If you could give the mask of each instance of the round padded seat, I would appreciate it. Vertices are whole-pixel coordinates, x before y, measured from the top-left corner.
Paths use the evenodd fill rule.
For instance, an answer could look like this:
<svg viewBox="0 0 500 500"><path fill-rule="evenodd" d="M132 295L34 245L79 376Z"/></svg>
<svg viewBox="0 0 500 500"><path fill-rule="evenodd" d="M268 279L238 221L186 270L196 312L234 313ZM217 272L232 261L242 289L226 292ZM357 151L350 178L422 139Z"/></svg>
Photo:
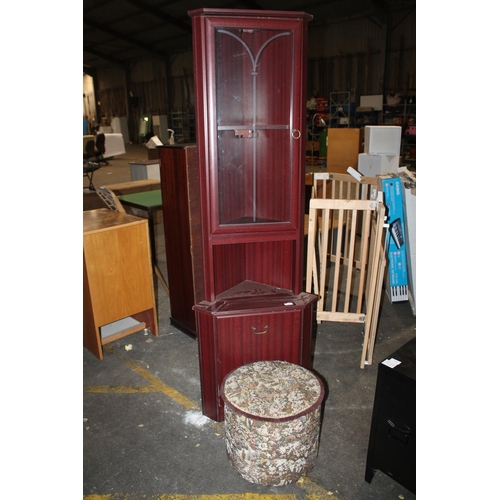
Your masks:
<svg viewBox="0 0 500 500"><path fill-rule="evenodd" d="M225 404L224 413L224 422L226 446L231 464L242 477L253 483L278 486L288 484L296 481L308 473L314 466L318 451L321 415L321 406L324 396L324 388L321 380L310 371L298 365L282 361L261 361L247 364L234 370L225 377L222 386L222 397Z"/></svg>

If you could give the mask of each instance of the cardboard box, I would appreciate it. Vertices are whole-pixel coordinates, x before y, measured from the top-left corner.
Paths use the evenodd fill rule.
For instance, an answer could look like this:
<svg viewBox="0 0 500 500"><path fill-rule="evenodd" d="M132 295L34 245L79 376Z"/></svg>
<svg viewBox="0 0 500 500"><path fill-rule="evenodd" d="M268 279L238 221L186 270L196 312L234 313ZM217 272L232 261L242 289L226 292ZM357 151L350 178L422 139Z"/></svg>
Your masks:
<svg viewBox="0 0 500 500"><path fill-rule="evenodd" d="M346 173L349 166L357 170L358 162L358 156L362 151L362 144L364 133L364 128L329 128L327 139L327 171L337 173Z"/></svg>
<svg viewBox="0 0 500 500"><path fill-rule="evenodd" d="M392 303L404 301L408 300L407 246L404 211L403 206L404 186L398 174L388 174L379 176L379 190L383 192L384 196L384 203L386 207L387 222L389 225L389 229L387 233L387 253L388 261L386 281L386 291Z"/></svg>
<svg viewBox="0 0 500 500"><path fill-rule="evenodd" d="M405 231L407 243L407 260L409 289L408 294L413 313L416 317L416 175L405 167L399 168L399 175L403 183L405 227Z"/></svg>
<svg viewBox="0 0 500 500"><path fill-rule="evenodd" d="M145 179L151 179L160 180L160 160L143 160L145 161L133 162L129 162L130 168L130 175L132 181Z"/></svg>
<svg viewBox="0 0 500 500"><path fill-rule="evenodd" d="M397 173L398 171L400 160L400 156L380 155L369 155L365 153L360 153L358 156L358 171L365 176L374 177L381 174L388 173Z"/></svg>
<svg viewBox="0 0 500 500"><path fill-rule="evenodd" d="M402 126L366 126L365 128L364 153L378 155L399 155L401 147Z"/></svg>

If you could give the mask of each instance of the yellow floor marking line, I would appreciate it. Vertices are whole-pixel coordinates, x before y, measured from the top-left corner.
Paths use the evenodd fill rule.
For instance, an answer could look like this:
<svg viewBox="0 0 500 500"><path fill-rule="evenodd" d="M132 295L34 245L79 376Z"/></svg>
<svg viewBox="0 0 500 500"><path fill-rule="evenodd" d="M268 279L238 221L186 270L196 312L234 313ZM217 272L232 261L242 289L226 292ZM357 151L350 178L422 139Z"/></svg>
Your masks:
<svg viewBox="0 0 500 500"><path fill-rule="evenodd" d="M88 393L126 393L130 394L135 393L160 392L166 395L188 410L200 410L198 405L172 387L170 387L164 383L145 369L133 361L122 357L122 361L131 369L143 378L148 381L150 385L146 386L109 386L105 385L97 386L89 386L84 388L84 391Z"/></svg>
<svg viewBox="0 0 500 500"><path fill-rule="evenodd" d="M250 493L236 494L191 495L173 494L147 495L127 494L114 493L116 494L98 495L85 495L83 500L297 500L296 496L292 494L254 494Z"/></svg>
<svg viewBox="0 0 500 500"><path fill-rule="evenodd" d="M198 410L200 409L197 404L173 388L167 385L144 368L129 359L123 359L124 363L146 380L147 380L156 391L164 393L166 395L188 410Z"/></svg>
<svg viewBox="0 0 500 500"><path fill-rule="evenodd" d="M135 393L158 392L166 395L188 410L200 410L197 404L174 389L165 384L145 369L130 359L122 358L123 362L136 373L149 382L149 386L111 386L107 385L95 386L89 386L84 389L86 393ZM191 495L181 495L173 494L148 496L116 493L103 495L85 495L84 500L199 500L297 500L296 495L288 494L253 494L249 493L237 494ZM331 492L323 489L306 478L301 478L296 484L306 491L306 500L340 500ZM219 428L222 423L214 422Z"/></svg>
<svg viewBox="0 0 500 500"><path fill-rule="evenodd" d="M97 386L88 386L84 388L84 391L88 393L102 393L100 394L109 393L118 393L127 394L140 393L157 392L156 388L149 386L118 386L102 385Z"/></svg>
<svg viewBox="0 0 500 500"><path fill-rule="evenodd" d="M312 482L306 477L297 480L297 485L304 489L307 493L306 498L308 500L340 500L330 491L326 490Z"/></svg>

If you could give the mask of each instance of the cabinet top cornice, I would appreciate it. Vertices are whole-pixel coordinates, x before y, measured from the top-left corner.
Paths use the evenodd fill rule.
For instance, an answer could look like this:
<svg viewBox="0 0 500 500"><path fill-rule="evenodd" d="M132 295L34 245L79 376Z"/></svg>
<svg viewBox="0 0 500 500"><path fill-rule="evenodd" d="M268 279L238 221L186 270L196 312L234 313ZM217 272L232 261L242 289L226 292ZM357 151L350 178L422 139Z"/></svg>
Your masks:
<svg viewBox="0 0 500 500"><path fill-rule="evenodd" d="M300 18L310 22L313 18L313 16L307 13L299 11L285 11L263 10L230 9L215 8L201 8L187 12L190 17L204 16L225 17L253 17L262 19L269 18L291 18L289 19Z"/></svg>

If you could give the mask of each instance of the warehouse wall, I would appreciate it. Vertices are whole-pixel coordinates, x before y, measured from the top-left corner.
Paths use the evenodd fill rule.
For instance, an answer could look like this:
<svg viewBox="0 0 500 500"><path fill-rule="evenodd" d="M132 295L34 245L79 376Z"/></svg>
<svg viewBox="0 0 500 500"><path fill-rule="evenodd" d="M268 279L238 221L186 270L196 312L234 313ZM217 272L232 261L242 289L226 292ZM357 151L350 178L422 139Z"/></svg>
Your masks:
<svg viewBox="0 0 500 500"><path fill-rule="evenodd" d="M130 68L128 73L122 68L114 66L98 70L96 94L97 98L98 112L100 123L105 125L109 124L114 116L129 116L129 134L132 141L136 142L140 117L145 114L166 114L172 110L193 108L193 87L194 83L193 74L193 58L191 50L187 52L173 56L169 64L157 59L147 59L137 62ZM127 97L127 89L131 95Z"/></svg>
<svg viewBox="0 0 500 500"><path fill-rule="evenodd" d="M393 13L391 21L388 25L383 25L375 20L367 18L356 19L339 22L326 22L310 30L308 52L309 67L308 76L308 96L315 92L326 99L330 92L339 92L350 91L355 97L353 101L359 104L359 95L397 93L416 94L416 15L414 10L408 15Z"/></svg>
<svg viewBox="0 0 500 500"><path fill-rule="evenodd" d="M351 92L351 101L358 104L360 95L397 93L415 95L416 91L416 15L414 11L409 14L393 12L386 24L370 18L349 19L339 22L326 22L310 26L308 44L308 70L307 97L314 95L328 98L330 92ZM191 50L170 56L168 63L157 59L146 59L134 64L127 75L125 70L117 67L101 68L97 73L97 85L95 92L101 123L108 123L113 116L129 116L130 138L136 142L139 119L142 114L166 114L172 110L194 109L193 57ZM131 95L127 97L127 88Z"/></svg>

